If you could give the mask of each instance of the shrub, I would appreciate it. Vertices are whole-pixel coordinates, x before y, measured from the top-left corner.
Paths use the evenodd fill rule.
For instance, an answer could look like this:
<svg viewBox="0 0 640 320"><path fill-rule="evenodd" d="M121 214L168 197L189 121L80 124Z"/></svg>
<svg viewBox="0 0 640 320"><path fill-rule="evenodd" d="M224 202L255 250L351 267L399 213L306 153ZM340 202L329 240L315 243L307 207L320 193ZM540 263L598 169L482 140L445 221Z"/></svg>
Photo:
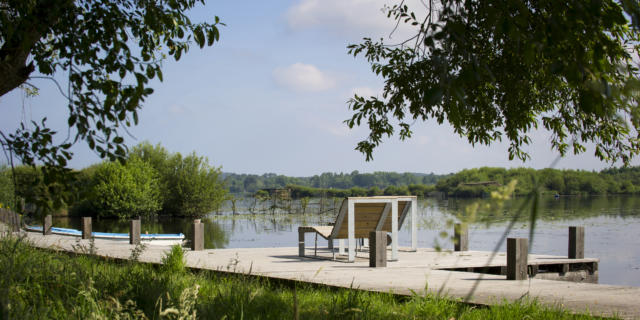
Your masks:
<svg viewBox="0 0 640 320"><path fill-rule="evenodd" d="M159 186L162 204L162 213L167 215L199 217L211 212L220 206L226 198L227 191L221 179L221 169L210 166L207 158L198 156L194 152L185 157L178 153L171 154L160 145L152 146L146 141L131 149L129 159L140 159L155 168L159 175Z"/></svg>
<svg viewBox="0 0 640 320"><path fill-rule="evenodd" d="M0 168L0 208L15 208L14 185L12 178L11 169L3 164Z"/></svg>
<svg viewBox="0 0 640 320"><path fill-rule="evenodd" d="M88 199L90 207L95 210L98 216L126 218L141 216L150 216L160 210L161 206L157 173L150 165L136 158L131 158L124 166L118 162L106 162L97 168L93 180L93 184Z"/></svg>
<svg viewBox="0 0 640 320"><path fill-rule="evenodd" d="M220 179L221 172L220 168L209 167L208 160L193 153L183 158L180 153L176 153L169 159L169 171L164 178L167 183L169 193L164 195L165 200L163 210L165 212L173 213L174 215L191 216L195 217L206 215L221 205L225 198L227 193L223 183Z"/></svg>

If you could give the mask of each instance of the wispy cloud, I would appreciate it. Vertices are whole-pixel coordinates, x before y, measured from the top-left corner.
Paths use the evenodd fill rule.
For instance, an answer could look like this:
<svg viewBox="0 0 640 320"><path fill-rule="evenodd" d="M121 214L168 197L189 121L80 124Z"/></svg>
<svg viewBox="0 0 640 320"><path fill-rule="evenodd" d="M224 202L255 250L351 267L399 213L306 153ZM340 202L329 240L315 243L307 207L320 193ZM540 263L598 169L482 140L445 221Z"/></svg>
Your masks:
<svg viewBox="0 0 640 320"><path fill-rule="evenodd" d="M300 92L315 92L327 90L334 87L336 84L336 79L325 72L322 71L313 65L301 63L296 63L286 67L279 67L273 70L273 75L274 79L278 85Z"/></svg>
<svg viewBox="0 0 640 320"><path fill-rule="evenodd" d="M287 10L286 19L289 26L292 30L317 27L322 28L327 28L342 35L347 34L360 37L367 36L374 37L389 36L395 25L395 21L388 18L384 9L392 6L399 2L390 0L301 0ZM405 2L411 9L415 10L417 16L423 16L426 10L419 0L411 0ZM402 39L411 33L412 27L402 23L399 29L394 32L393 38Z"/></svg>

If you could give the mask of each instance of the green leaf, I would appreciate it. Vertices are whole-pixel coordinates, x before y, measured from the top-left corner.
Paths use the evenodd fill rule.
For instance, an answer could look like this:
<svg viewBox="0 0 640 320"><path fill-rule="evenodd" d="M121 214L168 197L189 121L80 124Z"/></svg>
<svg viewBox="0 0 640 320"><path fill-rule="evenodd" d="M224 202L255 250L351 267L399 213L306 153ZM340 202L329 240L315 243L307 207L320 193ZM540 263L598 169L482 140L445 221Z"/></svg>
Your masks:
<svg viewBox="0 0 640 320"><path fill-rule="evenodd" d="M155 75L155 71L153 67L154 66L147 66L146 71L147 77L148 79L152 79Z"/></svg>

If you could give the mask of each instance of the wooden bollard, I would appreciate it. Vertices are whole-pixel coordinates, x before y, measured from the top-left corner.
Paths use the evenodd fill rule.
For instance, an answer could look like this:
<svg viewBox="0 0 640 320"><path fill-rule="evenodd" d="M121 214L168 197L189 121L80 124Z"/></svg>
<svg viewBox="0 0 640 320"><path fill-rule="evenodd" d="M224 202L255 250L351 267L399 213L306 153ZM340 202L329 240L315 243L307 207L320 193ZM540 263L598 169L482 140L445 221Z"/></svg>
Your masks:
<svg viewBox="0 0 640 320"><path fill-rule="evenodd" d="M48 235L52 234L52 217L51 215L47 215L44 217L43 226L43 235Z"/></svg>
<svg viewBox="0 0 640 320"><path fill-rule="evenodd" d="M387 267L387 259L386 255L387 247L387 235L385 231L371 231L369 234L369 249L370 253L369 258L369 267Z"/></svg>
<svg viewBox="0 0 640 320"><path fill-rule="evenodd" d="M6 209L0 208L0 222L4 222L7 225L8 231L15 232L19 231L21 226L20 217L18 214Z"/></svg>
<svg viewBox="0 0 640 320"><path fill-rule="evenodd" d="M465 224L461 224L459 223L454 225L454 251L467 251L469 250L468 245L468 226Z"/></svg>
<svg viewBox="0 0 640 320"><path fill-rule="evenodd" d="M298 230L298 241L299 257L304 257L305 255L305 230L303 227L299 227Z"/></svg>
<svg viewBox="0 0 640 320"><path fill-rule="evenodd" d="M129 240L130 244L140 244L141 238L141 223L140 219L130 220L130 227Z"/></svg>
<svg viewBox="0 0 640 320"><path fill-rule="evenodd" d="M507 238L507 280L526 280L528 277L527 271L528 265L528 239L524 238Z"/></svg>
<svg viewBox="0 0 640 320"><path fill-rule="evenodd" d="M584 227L578 226L570 226L569 229L568 259L584 259Z"/></svg>
<svg viewBox="0 0 640 320"><path fill-rule="evenodd" d="M192 239L191 244L191 249L195 251L204 250L204 225L199 218L193 221Z"/></svg>
<svg viewBox="0 0 640 320"><path fill-rule="evenodd" d="M92 218L90 217L82 217L82 239L90 239L92 235Z"/></svg>

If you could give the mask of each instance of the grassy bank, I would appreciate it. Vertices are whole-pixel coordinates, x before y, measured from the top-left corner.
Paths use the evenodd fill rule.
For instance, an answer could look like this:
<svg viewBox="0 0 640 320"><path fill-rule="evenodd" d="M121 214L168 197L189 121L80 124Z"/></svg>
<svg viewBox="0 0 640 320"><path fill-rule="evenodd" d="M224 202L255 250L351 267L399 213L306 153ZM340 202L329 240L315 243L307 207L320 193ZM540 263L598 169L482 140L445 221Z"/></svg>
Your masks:
<svg viewBox="0 0 640 320"><path fill-rule="evenodd" d="M0 299L3 319L29 318L166 319L191 318L218 319L415 319L588 319L583 315L573 315L561 310L544 308L534 303L514 303L482 308L432 296L415 296L401 299L393 295L342 289L333 289L304 285L292 286L246 276L229 276L207 271L192 272L185 268L181 249L177 247L164 258L165 264L161 266L131 262L112 261L79 254L69 254L35 249L26 244L24 239L6 238L0 239Z"/></svg>

